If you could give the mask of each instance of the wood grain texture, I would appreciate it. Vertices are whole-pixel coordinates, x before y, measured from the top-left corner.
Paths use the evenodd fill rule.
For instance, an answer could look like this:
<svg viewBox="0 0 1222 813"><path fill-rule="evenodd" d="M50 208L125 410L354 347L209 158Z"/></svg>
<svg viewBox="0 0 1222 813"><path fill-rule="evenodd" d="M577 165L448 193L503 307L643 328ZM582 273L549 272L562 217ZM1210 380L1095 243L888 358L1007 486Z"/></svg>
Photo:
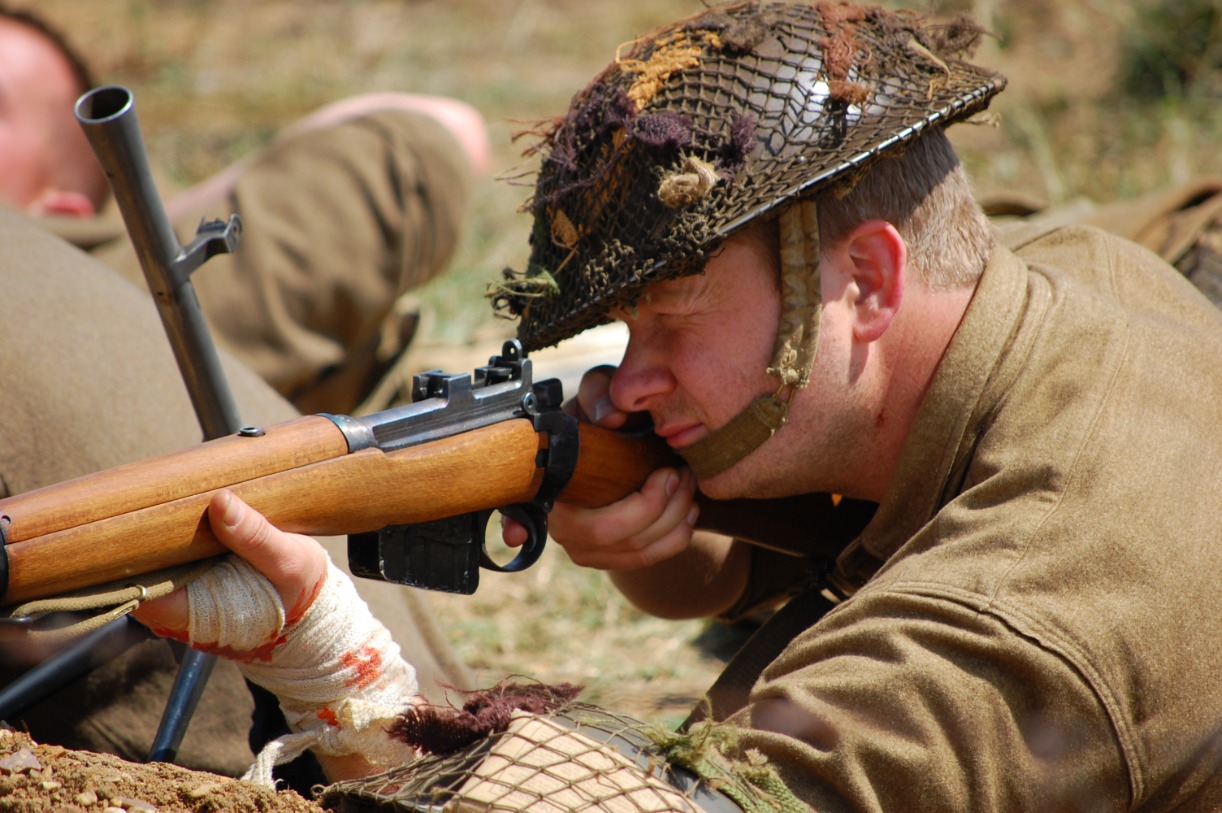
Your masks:
<svg viewBox="0 0 1222 813"><path fill-rule="evenodd" d="M526 420L508 420L449 438L387 453L372 448L349 454L342 433L329 419L313 415L270 427L262 437L228 437L0 501L0 514L11 520L7 553L9 581L0 603L8 605L107 583L225 553L206 521L207 506L216 490L227 487L285 531L314 535L339 535L371 531L393 524L412 524L530 501L538 491L545 472L535 464L548 439ZM803 554L830 553L856 530L861 518L826 501L735 501L718 505L702 497L702 527ZM682 463L657 437L629 437L588 425L580 426L577 469L558 499L588 507L604 506L636 491L656 468ZM810 536L799 529L848 517L845 531L806 541L810 549L794 550L794 540Z"/></svg>
<svg viewBox="0 0 1222 813"><path fill-rule="evenodd" d="M320 416L306 416L266 428L260 437L228 436L172 453L138 461L0 500L0 515L10 519L8 540L11 544L167 502L346 454L348 445L340 429L330 420Z"/></svg>
<svg viewBox="0 0 1222 813"><path fill-rule="evenodd" d="M527 500L537 491L543 472L534 465L541 438L526 420L512 420L388 454L371 448L239 482L226 482L208 490L198 489L194 474L180 470L163 472L166 481L178 476L192 483L187 495L7 544L9 583L2 602L7 605L105 583L224 553L206 521L206 508L216 488L227 487L285 530L316 535L332 535L375 530L390 524L408 524ZM84 494L91 500L98 498L94 486L82 489L80 483L70 483L69 495ZM111 483L112 470L96 476Z"/></svg>

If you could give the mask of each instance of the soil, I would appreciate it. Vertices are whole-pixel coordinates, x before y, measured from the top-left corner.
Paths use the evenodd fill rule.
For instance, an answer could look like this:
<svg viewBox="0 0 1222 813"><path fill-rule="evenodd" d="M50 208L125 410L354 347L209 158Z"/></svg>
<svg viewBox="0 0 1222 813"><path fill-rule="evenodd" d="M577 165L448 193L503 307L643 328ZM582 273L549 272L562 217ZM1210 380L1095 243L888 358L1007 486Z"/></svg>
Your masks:
<svg viewBox="0 0 1222 813"><path fill-rule="evenodd" d="M257 811L269 813L320 813L324 808L290 790L273 792L245 782L164 763L136 764L108 755L69 750L59 746L38 744L24 733L0 729L0 813L206 813L225 811Z"/></svg>

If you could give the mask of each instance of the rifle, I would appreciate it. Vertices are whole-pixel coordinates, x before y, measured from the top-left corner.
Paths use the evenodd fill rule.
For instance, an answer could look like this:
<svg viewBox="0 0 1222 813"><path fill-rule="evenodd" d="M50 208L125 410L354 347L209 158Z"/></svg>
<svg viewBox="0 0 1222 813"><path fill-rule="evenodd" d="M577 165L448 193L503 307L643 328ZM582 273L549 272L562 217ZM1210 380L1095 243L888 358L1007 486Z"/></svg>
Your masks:
<svg viewBox="0 0 1222 813"><path fill-rule="evenodd" d="M560 409L562 394L559 380L532 383L531 363L514 340L471 377L433 371L413 377L413 402L365 417L312 415L264 428L250 427L189 449L129 464L0 500L0 535L5 543L0 572L0 605L9 605L114 581L225 553L204 517L212 492L228 487L286 531L318 535L349 534L350 567L358 575L450 592L473 593L480 567L504 571L521 570L536 561L546 540L546 514L556 497L587 506L606 504L631 492L664 460L658 443L624 436L579 423ZM503 508L527 527L528 541L508 565L494 563L483 548L484 526L493 510Z"/></svg>
<svg viewBox="0 0 1222 813"><path fill-rule="evenodd" d="M655 436L626 436L578 421L561 410L562 388L558 379L532 382L532 363L514 339L471 376L431 371L413 376L412 402L367 416L310 415L265 428L245 427L233 435L0 500L0 607L56 595L223 554L205 515L213 491L228 487L285 531L316 535L348 535L349 566L355 575L434 590L470 594L477 588L480 569L517 572L535 563L547 542L547 513L556 499L592 508L611 503L638 489L653 470L680 462ZM702 500L701 526L798 555L832 555L869 517L856 508L837 507L818 495L780 500ZM529 538L512 561L498 565L484 548L485 526L496 509L524 523Z"/></svg>

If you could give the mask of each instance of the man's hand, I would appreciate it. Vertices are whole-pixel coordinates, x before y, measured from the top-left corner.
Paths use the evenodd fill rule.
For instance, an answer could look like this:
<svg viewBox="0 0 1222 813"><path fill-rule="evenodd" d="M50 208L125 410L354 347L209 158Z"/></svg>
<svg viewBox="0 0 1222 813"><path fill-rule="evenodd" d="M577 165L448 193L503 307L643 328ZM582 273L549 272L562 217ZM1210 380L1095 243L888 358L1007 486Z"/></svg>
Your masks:
<svg viewBox="0 0 1222 813"><path fill-rule="evenodd" d="M640 490L613 504L600 508L588 509L558 502L549 515L549 532L577 565L612 571L635 570L651 566L680 554L690 545L693 527L700 509L694 503L696 485L690 469L660 468L648 478ZM610 429L622 429L647 416L631 414L618 409L611 401L609 391L614 367L602 366L588 371L583 377L576 398L565 405L565 409L580 420ZM508 546L519 546L526 541L525 528L507 517L503 522L503 539Z"/></svg>
<svg viewBox="0 0 1222 813"><path fill-rule="evenodd" d="M246 776L260 785L274 786L272 766L289 761L307 749L313 749L331 780L366 774L400 764L414 755L410 748L387 734L388 725L419 699L414 667L404 661L385 627L370 612L346 574L331 565L323 548L313 538L283 532L229 491L219 491L209 503L208 518L216 537L245 562L227 558L188 587L138 608L136 617L158 634L168 635L235 661L245 678L275 694L291 731L266 746Z"/></svg>
<svg viewBox="0 0 1222 813"><path fill-rule="evenodd" d="M310 537L286 533L276 528L230 491L222 490L214 495L208 507L208 516L212 529L219 541L262 573L277 590L285 609L286 622L291 623L303 615L315 597L326 571L327 559L325 551L317 541ZM181 589L163 598L146 602L132 614L135 618L160 634L185 632L189 624L186 591Z"/></svg>
<svg viewBox="0 0 1222 813"><path fill-rule="evenodd" d="M549 516L550 534L566 551L575 564L610 571L635 570L652 566L680 554L689 546L699 509L695 504L695 479L688 468L678 470L667 467L652 473L640 490L613 504L600 508L588 509L558 502Z"/></svg>

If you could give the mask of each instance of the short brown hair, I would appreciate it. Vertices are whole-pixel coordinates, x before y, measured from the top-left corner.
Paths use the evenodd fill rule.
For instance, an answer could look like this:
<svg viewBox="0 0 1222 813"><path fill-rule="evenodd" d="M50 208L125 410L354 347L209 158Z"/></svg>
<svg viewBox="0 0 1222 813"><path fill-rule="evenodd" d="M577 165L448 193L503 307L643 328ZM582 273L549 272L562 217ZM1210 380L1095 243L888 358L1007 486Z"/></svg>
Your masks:
<svg viewBox="0 0 1222 813"><path fill-rule="evenodd" d="M870 168L848 192L832 190L820 195L820 235L825 245L843 236L862 221L876 218L886 220L895 226L909 247L909 263L917 277L934 290L946 290L973 284L982 272L993 247L992 229L973 195L968 178L943 129L931 128L895 157L884 158Z"/></svg>

